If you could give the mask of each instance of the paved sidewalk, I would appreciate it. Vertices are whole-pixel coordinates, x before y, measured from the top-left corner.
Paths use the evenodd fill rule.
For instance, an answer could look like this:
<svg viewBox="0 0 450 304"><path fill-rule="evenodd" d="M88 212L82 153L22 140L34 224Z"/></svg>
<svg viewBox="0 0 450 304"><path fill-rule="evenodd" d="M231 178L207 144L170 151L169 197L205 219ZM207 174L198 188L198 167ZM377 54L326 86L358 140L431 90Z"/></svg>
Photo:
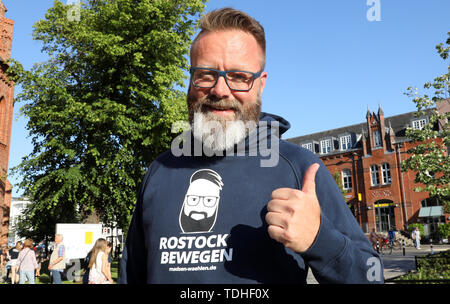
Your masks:
<svg viewBox="0 0 450 304"><path fill-rule="evenodd" d="M390 255L386 254L381 256L383 261L384 267L384 273L385 279L389 279L395 277L405 274L412 270L416 270L415 265L415 256L423 256L431 253L431 245L422 245L420 250L413 247L406 247L405 256L403 256L403 250L395 251ZM433 245L433 252L436 253L450 249L450 245L444 244L446 245Z"/></svg>
<svg viewBox="0 0 450 304"><path fill-rule="evenodd" d="M423 256L431 253L431 249L430 245L422 245L420 250L413 247L405 247L405 256L403 256L403 251L401 250L393 251L391 255L387 254L382 254L381 257L383 261L384 269L384 275L385 279L393 278L407 273L412 270L415 270L415 256ZM446 244L444 245L433 245L433 249L434 253L445 251L450 249L450 245ZM318 284L317 280L314 277L310 269L308 273L307 282L309 284Z"/></svg>

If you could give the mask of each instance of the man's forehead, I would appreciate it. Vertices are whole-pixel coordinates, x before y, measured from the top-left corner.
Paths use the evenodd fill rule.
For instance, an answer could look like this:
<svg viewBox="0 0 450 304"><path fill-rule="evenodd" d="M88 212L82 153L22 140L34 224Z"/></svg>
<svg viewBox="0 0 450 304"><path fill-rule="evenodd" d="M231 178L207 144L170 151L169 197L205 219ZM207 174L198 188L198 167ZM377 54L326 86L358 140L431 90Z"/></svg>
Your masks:
<svg viewBox="0 0 450 304"><path fill-rule="evenodd" d="M237 56L238 53L242 56L249 56L253 59L255 55L255 52L260 54L261 58L263 56L263 52L261 48L258 44L254 36L251 34L242 30L236 29L223 29L225 30L210 31L202 33L195 39L191 49L191 62L197 60L199 56L204 57L216 56L224 52L229 55Z"/></svg>

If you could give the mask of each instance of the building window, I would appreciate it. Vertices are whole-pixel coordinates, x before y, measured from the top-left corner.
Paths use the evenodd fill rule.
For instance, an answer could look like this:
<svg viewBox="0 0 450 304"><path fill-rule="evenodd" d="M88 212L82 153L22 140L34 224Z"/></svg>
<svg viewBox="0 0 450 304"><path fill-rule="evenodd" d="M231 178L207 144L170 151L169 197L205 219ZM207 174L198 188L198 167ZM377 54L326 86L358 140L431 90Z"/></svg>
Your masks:
<svg viewBox="0 0 450 304"><path fill-rule="evenodd" d="M381 167L382 171L382 174L383 184L390 184L391 182L391 180L390 167L388 163L383 163Z"/></svg>
<svg viewBox="0 0 450 304"><path fill-rule="evenodd" d="M413 128L413 129L422 130L426 123L426 119L418 119L420 120L416 120L412 122Z"/></svg>
<svg viewBox="0 0 450 304"><path fill-rule="evenodd" d="M374 136L374 147L381 147L382 145L380 132L377 129L376 132L375 130L373 134Z"/></svg>
<svg viewBox="0 0 450 304"><path fill-rule="evenodd" d="M351 190L352 188L352 182L351 171L347 169L345 170L343 170L342 173L343 189L346 190Z"/></svg>
<svg viewBox="0 0 450 304"><path fill-rule="evenodd" d="M321 143L321 154L326 154L331 152L331 139L326 139L328 140L322 140Z"/></svg>
<svg viewBox="0 0 450 304"><path fill-rule="evenodd" d="M349 150L352 146L351 135L348 135L340 137L340 141L341 149L342 151Z"/></svg>
<svg viewBox="0 0 450 304"><path fill-rule="evenodd" d="M305 143L307 144L302 144L302 147L311 151L311 152L315 152L313 150L313 144L311 143Z"/></svg>
<svg viewBox="0 0 450 304"><path fill-rule="evenodd" d="M378 186L380 182L379 177L378 167L377 165L373 165L370 167L371 177L371 185L374 186Z"/></svg>
<svg viewBox="0 0 450 304"><path fill-rule="evenodd" d="M421 207L429 207L438 206L442 206L441 202L439 201L437 197L429 197L431 198L427 198L421 201Z"/></svg>

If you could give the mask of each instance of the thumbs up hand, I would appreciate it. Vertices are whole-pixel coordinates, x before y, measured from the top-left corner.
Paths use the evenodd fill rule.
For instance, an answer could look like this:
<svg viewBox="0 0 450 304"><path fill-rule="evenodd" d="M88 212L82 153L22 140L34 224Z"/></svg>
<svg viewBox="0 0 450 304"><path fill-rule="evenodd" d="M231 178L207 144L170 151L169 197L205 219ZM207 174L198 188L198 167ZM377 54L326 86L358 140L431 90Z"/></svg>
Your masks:
<svg viewBox="0 0 450 304"><path fill-rule="evenodd" d="M320 165L316 163L308 168L304 176L302 190L287 188L280 188L273 191L271 197L272 198L267 207L268 212L265 218L268 225L268 232L270 237L296 252L303 252L310 248L316 238L320 225L320 206L316 195L315 186L315 177Z"/></svg>

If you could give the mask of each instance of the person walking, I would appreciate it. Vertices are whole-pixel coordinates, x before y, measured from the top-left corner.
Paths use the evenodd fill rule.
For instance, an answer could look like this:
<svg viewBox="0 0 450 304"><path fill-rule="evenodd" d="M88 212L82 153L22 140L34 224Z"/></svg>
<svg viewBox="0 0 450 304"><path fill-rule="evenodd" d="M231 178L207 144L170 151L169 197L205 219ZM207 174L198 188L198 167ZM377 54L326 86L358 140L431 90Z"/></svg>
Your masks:
<svg viewBox="0 0 450 304"><path fill-rule="evenodd" d="M65 268L65 246L62 244L63 240L63 236L60 234L56 234L55 237L55 245L52 253L50 257L50 260L48 268L50 270L52 278L53 278L53 284L62 284L62 282L61 275Z"/></svg>
<svg viewBox="0 0 450 304"><path fill-rule="evenodd" d="M106 252L107 256L107 268L108 276L112 278L111 270L112 262L111 251L112 253L112 246L113 246L112 242L107 242Z"/></svg>
<svg viewBox="0 0 450 304"><path fill-rule="evenodd" d="M2 281L6 280L6 276L5 276L7 272L6 266L9 260L9 257L7 248L3 247L0 250L0 282L4 282Z"/></svg>
<svg viewBox="0 0 450 304"><path fill-rule="evenodd" d="M377 248L377 241L381 240L380 239L380 236L375 232L375 228L373 228L371 233L370 236L370 241L374 250L378 252L379 252L379 248ZM380 243L379 244L380 246Z"/></svg>
<svg viewBox="0 0 450 304"><path fill-rule="evenodd" d="M92 255L92 250L94 249L91 249L86 256L84 262L84 273L83 278L82 280L83 284L89 284L89 275L90 271L89 267L91 255Z"/></svg>
<svg viewBox="0 0 450 304"><path fill-rule="evenodd" d="M40 277L40 272L42 264L42 263L44 260L43 255L42 248L37 248L36 252L36 256L37 264L38 265L36 269L35 277Z"/></svg>
<svg viewBox="0 0 450 304"><path fill-rule="evenodd" d="M22 249L22 242L20 241L19 240L16 244L16 246L10 249L9 252L10 259L11 279L11 284L16 284L18 280L17 269L17 261L19 254Z"/></svg>
<svg viewBox="0 0 450 304"><path fill-rule="evenodd" d="M418 227L415 227L415 228L412 232L411 236L414 241L416 249L421 249L420 244L421 237L420 235L420 231Z"/></svg>
<svg viewBox="0 0 450 304"><path fill-rule="evenodd" d="M89 284L112 284L113 282L111 276L109 271L108 273L108 254L106 253L107 249L107 243L105 239L101 238L96 241L90 257L89 268Z"/></svg>
<svg viewBox="0 0 450 304"><path fill-rule="evenodd" d="M24 284L27 279L29 284L35 284L35 274L34 272L38 265L36 258L35 252L33 249L33 239L26 239L24 243L24 248L19 254L17 261L17 265L19 272L19 284Z"/></svg>
<svg viewBox="0 0 450 304"><path fill-rule="evenodd" d="M389 237L389 241L390 245L394 245L394 243L396 239L396 233L395 228L392 227L389 231L388 233Z"/></svg>

